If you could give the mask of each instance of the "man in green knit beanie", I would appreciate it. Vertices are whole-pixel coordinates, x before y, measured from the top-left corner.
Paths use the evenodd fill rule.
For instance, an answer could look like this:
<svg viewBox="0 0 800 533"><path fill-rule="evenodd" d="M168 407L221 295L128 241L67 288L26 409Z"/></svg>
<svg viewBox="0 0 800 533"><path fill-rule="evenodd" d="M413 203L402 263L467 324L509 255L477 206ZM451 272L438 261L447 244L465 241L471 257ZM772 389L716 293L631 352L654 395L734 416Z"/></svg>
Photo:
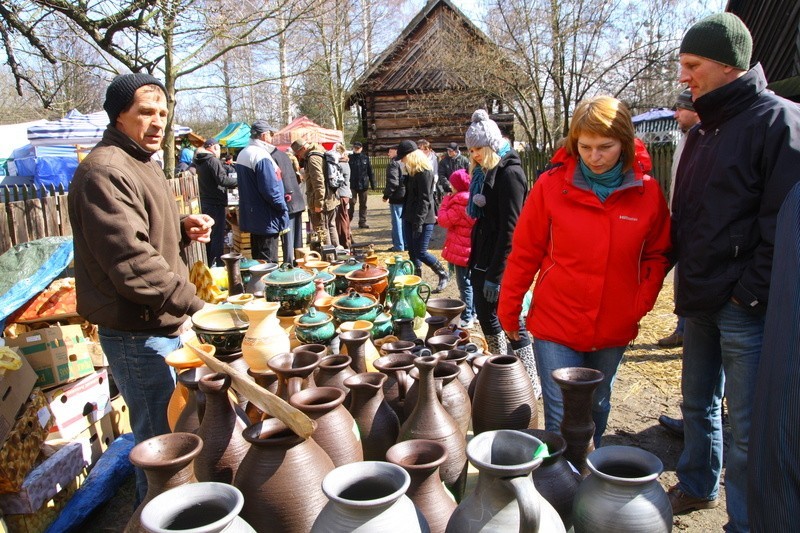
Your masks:
<svg viewBox="0 0 800 533"><path fill-rule="evenodd" d="M789 191L800 178L800 107L769 92L763 70L758 62L751 67L752 37L742 20L728 12L703 19L687 30L680 47L680 82L687 85L701 124L689 131L680 163L672 208L672 233L675 259L680 265L676 278L676 314L686 317L683 345L682 381L684 429L684 448L676 468L678 483L668 491L674 514L717 507L723 456L721 401L725 394L732 437L726 455L725 491L728 520L725 531L744 532L753 528L764 531L790 530L791 526L760 529L756 519L750 520L747 506L753 514L753 489L748 494L748 450L757 370L760 360L770 280L777 213ZM754 490L761 491L767 483L760 483Z"/></svg>

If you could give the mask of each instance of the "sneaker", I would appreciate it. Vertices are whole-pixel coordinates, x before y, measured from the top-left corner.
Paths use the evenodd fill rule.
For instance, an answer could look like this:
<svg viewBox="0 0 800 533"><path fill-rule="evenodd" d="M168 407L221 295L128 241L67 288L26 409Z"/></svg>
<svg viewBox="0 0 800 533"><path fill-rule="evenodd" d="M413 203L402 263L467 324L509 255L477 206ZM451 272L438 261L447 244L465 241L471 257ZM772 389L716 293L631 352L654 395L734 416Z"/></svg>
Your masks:
<svg viewBox="0 0 800 533"><path fill-rule="evenodd" d="M370 226L367 224L359 224L358 228L359 227L361 229L370 229Z"/></svg>
<svg viewBox="0 0 800 533"><path fill-rule="evenodd" d="M474 323L474 318L472 318L468 320L461 320L459 324L459 327L465 329L469 329L473 327Z"/></svg>
<svg viewBox="0 0 800 533"><path fill-rule="evenodd" d="M670 335L657 341L657 344L662 347L672 348L679 347L683 345L683 335L675 332Z"/></svg>
<svg viewBox="0 0 800 533"><path fill-rule="evenodd" d="M713 499L701 498L696 498L689 495L684 492L675 485L669 489L668 494L672 509L674 515L696 510L717 508L719 502L717 497Z"/></svg>

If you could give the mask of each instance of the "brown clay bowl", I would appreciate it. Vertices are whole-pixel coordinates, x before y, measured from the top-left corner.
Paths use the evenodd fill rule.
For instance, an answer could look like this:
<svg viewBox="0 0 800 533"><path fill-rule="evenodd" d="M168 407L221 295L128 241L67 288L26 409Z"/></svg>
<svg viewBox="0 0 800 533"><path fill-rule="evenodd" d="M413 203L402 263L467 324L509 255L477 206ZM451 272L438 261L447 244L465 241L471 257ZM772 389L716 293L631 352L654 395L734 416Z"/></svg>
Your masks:
<svg viewBox="0 0 800 533"><path fill-rule="evenodd" d="M451 323L462 313L466 306L464 302L458 299L450 298L430 298L427 303L427 310L430 315L435 316L443 316L448 318L448 322Z"/></svg>

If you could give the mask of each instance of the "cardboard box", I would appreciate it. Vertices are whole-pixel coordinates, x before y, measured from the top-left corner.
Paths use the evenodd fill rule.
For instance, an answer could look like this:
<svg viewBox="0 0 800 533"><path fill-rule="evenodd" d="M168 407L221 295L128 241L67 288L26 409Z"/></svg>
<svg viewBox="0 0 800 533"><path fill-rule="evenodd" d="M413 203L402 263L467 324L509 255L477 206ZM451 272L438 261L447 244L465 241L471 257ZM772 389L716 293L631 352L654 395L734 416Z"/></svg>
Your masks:
<svg viewBox="0 0 800 533"><path fill-rule="evenodd" d="M90 357L95 368L102 368L110 366L101 346L100 343L91 341L85 344L86 346Z"/></svg>
<svg viewBox="0 0 800 533"><path fill-rule="evenodd" d="M0 495L0 510L5 514L29 514L34 513L65 488L75 481L85 466L84 452L80 443L70 442L40 464L27 475L18 493Z"/></svg>
<svg viewBox="0 0 800 533"><path fill-rule="evenodd" d="M91 373L93 369L92 361L85 344L87 340L84 336L80 325L57 325L24 333L15 338L9 338L5 339L7 345L17 347L26 357L38 376L38 380L36 386L44 388L66 383Z"/></svg>
<svg viewBox="0 0 800 533"><path fill-rule="evenodd" d="M133 432L130 424L129 409L125 402L121 394L112 400L112 411L110 415L111 422L115 438L123 434Z"/></svg>
<svg viewBox="0 0 800 533"><path fill-rule="evenodd" d="M109 384L107 370L102 369L82 378L75 382L46 391L45 395L55 420L49 435L54 439L72 439L90 427L92 423L98 422L107 414L111 412L111 406Z"/></svg>
<svg viewBox="0 0 800 533"><path fill-rule="evenodd" d="M33 468L41 447L54 421L46 399L40 389L35 387L21 417L17 420L0 452L0 493L16 492L20 490L25 478Z"/></svg>
<svg viewBox="0 0 800 533"><path fill-rule="evenodd" d="M82 461L88 466L92 466L108 448L115 438L111 419L112 413L109 413L98 422L92 424L77 436L69 440L48 438L46 442L48 445L59 446L64 446L74 444L80 444L82 453Z"/></svg>
<svg viewBox="0 0 800 533"><path fill-rule="evenodd" d="M17 417L29 398L37 379L35 372L25 357L22 357L22 366L16 370L7 370L0 378L0 448L4 443L16 421Z"/></svg>
<svg viewBox="0 0 800 533"><path fill-rule="evenodd" d="M36 512L29 514L11 514L4 516L11 532L18 533L44 533L48 528L56 519L69 500L77 489L77 483L73 482L53 498L44 503Z"/></svg>

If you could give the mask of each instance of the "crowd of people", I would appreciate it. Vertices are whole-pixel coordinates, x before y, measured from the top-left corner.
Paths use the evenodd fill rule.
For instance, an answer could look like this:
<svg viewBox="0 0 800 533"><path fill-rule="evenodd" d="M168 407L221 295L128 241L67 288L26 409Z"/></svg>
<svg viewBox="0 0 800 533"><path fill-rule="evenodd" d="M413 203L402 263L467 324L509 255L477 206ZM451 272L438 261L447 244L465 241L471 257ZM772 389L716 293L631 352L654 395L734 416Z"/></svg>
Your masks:
<svg viewBox="0 0 800 533"><path fill-rule="evenodd" d="M683 346L682 403L684 448L677 466L678 483L668 491L674 514L717 507L723 466L722 401L725 396L732 439L726 453L727 531L787 531L800 512L799 398L800 292L798 286L800 169L800 107L769 92L760 64L751 65L752 38L738 17L725 12L702 20L687 30L680 47L680 81L688 89L677 98L676 117L685 134L675 161L669 206L650 170L650 156L636 136L628 107L615 97L600 96L583 100L574 111L567 136L531 189L517 153L485 110L475 110L465 136L468 159L454 142L440 160L426 141L405 140L390 149L384 198L392 216L392 252L406 251L419 275L424 263L438 276L437 293L450 282L449 269L427 249L436 223L447 231L442 257L452 265L464 308L462 326L479 323L492 354L514 353L522 362L544 404L545 428L557 432L564 413L560 393L550 372L566 366L599 369L604 376L591 405L597 447L608 425L614 379L626 348L637 335L639 322L653 307L669 268L677 264L675 302L680 328L662 345ZM366 189L376 187L373 169L358 142L350 154L342 146L329 153L319 144L298 138L287 155L271 143L275 128L262 119L252 123L250 142L231 165L220 158L219 143L210 138L190 159L182 150L179 163L197 168L203 214L180 216L159 165L151 157L162 145L167 112L165 85L147 73L119 75L108 87L104 106L111 120L102 140L81 163L70 186L69 214L73 230L78 312L99 325L99 339L127 405L136 442L169 431L165 414L175 377L163 358L178 346L189 316L207 305L195 295L180 249L192 240L208 244L209 261L221 256L227 188L238 186L240 227L251 234L253 258L277 262L279 244L287 261L303 242L302 213L307 210L312 228L330 245L348 247L358 202L358 228L367 228ZM137 472L137 490L143 498L147 480Z"/></svg>

